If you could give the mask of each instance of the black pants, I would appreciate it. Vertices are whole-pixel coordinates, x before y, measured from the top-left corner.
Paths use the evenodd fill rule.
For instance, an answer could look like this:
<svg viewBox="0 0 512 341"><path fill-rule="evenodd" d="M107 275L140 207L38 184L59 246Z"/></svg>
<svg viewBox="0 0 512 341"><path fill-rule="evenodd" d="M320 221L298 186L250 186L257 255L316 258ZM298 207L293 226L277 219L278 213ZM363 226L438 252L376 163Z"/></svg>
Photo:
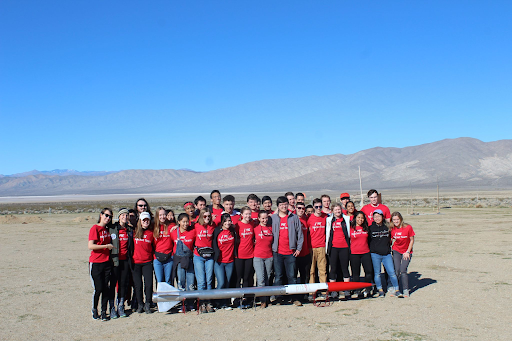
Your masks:
<svg viewBox="0 0 512 341"><path fill-rule="evenodd" d="M98 303L101 294L101 312L106 311L109 297L109 289L108 285L112 267L112 262L110 261L100 263L89 263L89 268L92 285L94 290L93 293L93 301L92 308L97 310Z"/></svg>
<svg viewBox="0 0 512 341"><path fill-rule="evenodd" d="M144 278L144 291L147 304L152 302L153 286L153 262L146 262L148 263L134 264L133 277L134 287L137 299L139 305L143 304L143 287L142 278Z"/></svg>
<svg viewBox="0 0 512 341"><path fill-rule="evenodd" d="M373 274L373 267L370 252L365 254L350 254L350 262L352 274L352 280L356 282L360 282L360 272L361 264L363 265L364 273L365 273L364 282L368 283L372 283Z"/></svg>
<svg viewBox="0 0 512 341"><path fill-rule="evenodd" d="M350 274L348 269L349 263L349 258L350 254L349 252L349 248L340 248L332 247L330 253L329 258L330 266L331 266L329 274L329 280L337 280L337 269L339 264L344 279L346 278L350 278Z"/></svg>
<svg viewBox="0 0 512 341"><path fill-rule="evenodd" d="M253 260L252 258L248 259L241 259L235 258L236 278L236 287L240 287L240 281L243 280L242 287L252 287L254 284L254 273Z"/></svg>
<svg viewBox="0 0 512 341"><path fill-rule="evenodd" d="M131 272L129 265L129 260L120 260L118 266L113 267L110 279L109 290L109 300L114 300L115 298L116 284L118 284L118 293L117 298L124 298L126 294L128 289L130 276Z"/></svg>
<svg viewBox="0 0 512 341"><path fill-rule="evenodd" d="M311 254L307 254L307 255L301 257L297 257L296 259L296 263L298 272L300 275L300 284L308 284L309 282L310 275L311 261Z"/></svg>

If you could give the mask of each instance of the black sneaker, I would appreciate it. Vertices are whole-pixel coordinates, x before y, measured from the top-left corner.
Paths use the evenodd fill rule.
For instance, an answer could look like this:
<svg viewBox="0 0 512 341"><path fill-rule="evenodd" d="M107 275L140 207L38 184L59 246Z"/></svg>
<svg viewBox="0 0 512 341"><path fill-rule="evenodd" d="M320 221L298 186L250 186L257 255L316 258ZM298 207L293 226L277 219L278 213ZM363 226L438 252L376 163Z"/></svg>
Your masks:
<svg viewBox="0 0 512 341"><path fill-rule="evenodd" d="M94 320L98 320L100 317L98 313L98 310L96 309L92 309L92 317Z"/></svg>
<svg viewBox="0 0 512 341"><path fill-rule="evenodd" d="M144 306L141 304L139 304L137 309L137 313L143 313L144 309Z"/></svg>
<svg viewBox="0 0 512 341"><path fill-rule="evenodd" d="M108 321L107 314L106 316L106 311L102 311L101 314L101 320L104 321Z"/></svg>
<svg viewBox="0 0 512 341"><path fill-rule="evenodd" d="M151 307L150 303L146 302L144 306L144 310L146 314L150 314L152 311L151 312Z"/></svg>

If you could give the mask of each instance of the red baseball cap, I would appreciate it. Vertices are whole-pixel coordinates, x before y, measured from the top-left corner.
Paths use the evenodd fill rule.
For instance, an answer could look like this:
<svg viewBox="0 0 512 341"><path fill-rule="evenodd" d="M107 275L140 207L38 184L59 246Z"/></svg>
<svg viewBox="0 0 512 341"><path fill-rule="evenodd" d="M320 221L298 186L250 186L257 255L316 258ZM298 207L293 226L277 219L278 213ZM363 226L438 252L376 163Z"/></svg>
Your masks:
<svg viewBox="0 0 512 341"><path fill-rule="evenodd" d="M341 193L340 195L340 199L346 198L350 198L350 197L349 193Z"/></svg>

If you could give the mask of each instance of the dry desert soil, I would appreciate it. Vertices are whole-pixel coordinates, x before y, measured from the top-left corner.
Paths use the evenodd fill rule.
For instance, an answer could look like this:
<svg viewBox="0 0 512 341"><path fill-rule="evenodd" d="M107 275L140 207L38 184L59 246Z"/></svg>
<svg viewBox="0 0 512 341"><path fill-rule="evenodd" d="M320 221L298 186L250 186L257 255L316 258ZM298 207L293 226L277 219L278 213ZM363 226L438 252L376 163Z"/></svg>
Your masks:
<svg viewBox="0 0 512 341"><path fill-rule="evenodd" d="M71 214L0 216L0 229L3 236L0 241L0 330L0 340L33 340L37 339L78 340L102 339L125 340L195 340L200 339L223 340L484 340L509 340L512 336L511 318L512 268L512 208L454 208L442 210L437 216L430 210L424 214L404 217L415 228L416 238L414 253L409 269L412 292L410 299L400 299L391 297L336 302L330 307L318 308L309 303L299 308L291 305L273 306L266 309L222 311L199 315L195 313L180 314L173 313L134 314L126 318L104 322L91 320L91 285L88 273L87 233L97 217L88 218L92 213Z"/></svg>

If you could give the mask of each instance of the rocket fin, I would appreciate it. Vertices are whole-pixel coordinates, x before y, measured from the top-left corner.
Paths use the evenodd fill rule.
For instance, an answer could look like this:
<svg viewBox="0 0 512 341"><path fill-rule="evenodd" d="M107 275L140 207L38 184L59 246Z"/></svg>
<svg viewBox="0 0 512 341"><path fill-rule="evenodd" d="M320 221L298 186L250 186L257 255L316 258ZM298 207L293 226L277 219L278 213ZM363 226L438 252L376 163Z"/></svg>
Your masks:
<svg viewBox="0 0 512 341"><path fill-rule="evenodd" d="M180 291L176 288L172 286L165 282L158 282L157 285L157 292L174 292L174 291L178 292Z"/></svg>
<svg viewBox="0 0 512 341"><path fill-rule="evenodd" d="M167 301L165 302L157 302L159 312L167 312L177 304L180 302L178 301Z"/></svg>

